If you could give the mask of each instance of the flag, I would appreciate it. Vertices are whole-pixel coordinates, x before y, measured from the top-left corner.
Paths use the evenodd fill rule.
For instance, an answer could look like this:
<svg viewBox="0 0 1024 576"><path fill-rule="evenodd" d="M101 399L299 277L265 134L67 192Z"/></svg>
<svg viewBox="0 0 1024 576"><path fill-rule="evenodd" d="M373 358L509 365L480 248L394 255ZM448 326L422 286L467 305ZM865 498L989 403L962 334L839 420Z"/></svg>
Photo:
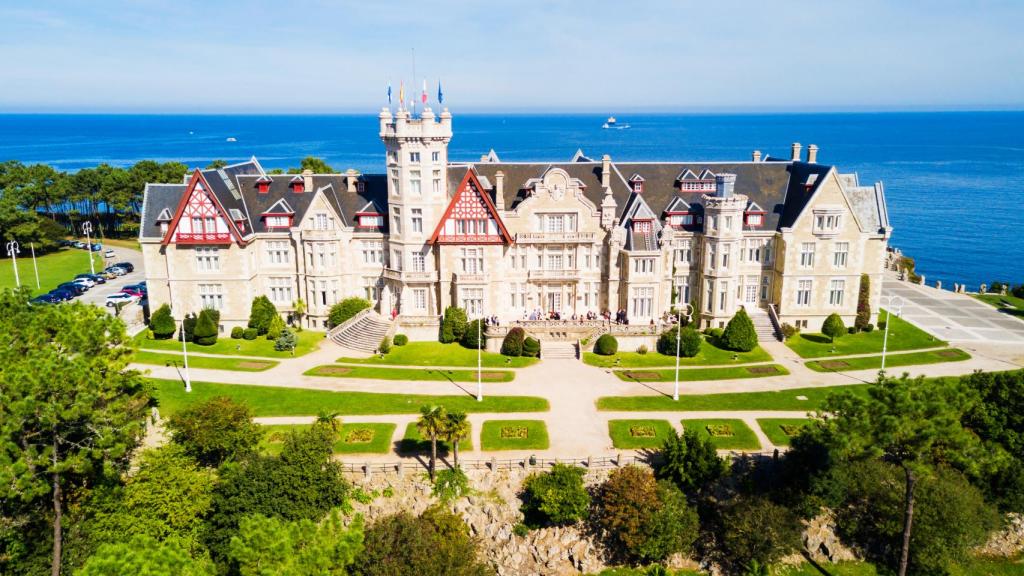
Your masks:
<svg viewBox="0 0 1024 576"><path fill-rule="evenodd" d="M444 103L443 102L443 95L442 88L440 80L438 81L438 85L437 100L439 105Z"/></svg>
<svg viewBox="0 0 1024 576"><path fill-rule="evenodd" d="M387 94L389 106L389 108L392 104L392 88L390 83L389 81L387 88Z"/></svg>
<svg viewBox="0 0 1024 576"><path fill-rule="evenodd" d="M428 99L427 92L427 84L425 78L423 81L422 89L421 100L424 105L426 105Z"/></svg>
<svg viewBox="0 0 1024 576"><path fill-rule="evenodd" d="M405 99L404 94L404 81L400 81L399 103L400 107L405 105L404 104Z"/></svg>

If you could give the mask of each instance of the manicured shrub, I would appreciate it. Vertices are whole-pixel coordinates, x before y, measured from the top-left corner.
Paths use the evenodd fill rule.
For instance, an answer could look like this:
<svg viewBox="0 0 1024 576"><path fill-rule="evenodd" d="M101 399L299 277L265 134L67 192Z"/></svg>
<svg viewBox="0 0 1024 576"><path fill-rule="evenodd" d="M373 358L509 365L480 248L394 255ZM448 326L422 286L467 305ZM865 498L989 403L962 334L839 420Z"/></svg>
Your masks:
<svg viewBox="0 0 1024 576"><path fill-rule="evenodd" d="M231 329L230 337L233 339L242 339L244 330L241 326L236 326Z"/></svg>
<svg viewBox="0 0 1024 576"><path fill-rule="evenodd" d="M710 437L702 435L693 429L687 427L681 435L672 430L662 445L661 453L662 459L655 472L657 478L671 481L687 494L695 494L723 475L727 469L727 461L717 455L717 451Z"/></svg>
<svg viewBox="0 0 1024 576"><path fill-rule="evenodd" d="M858 297L857 312L854 324L854 328L858 331L866 330L867 325L871 322L870 295L870 277L866 274L861 274Z"/></svg>
<svg viewBox="0 0 1024 576"><path fill-rule="evenodd" d="M717 538L722 563L732 567L735 574L748 569L755 565L772 564L784 556L800 549L801 541L801 525L797 516L789 509L762 497L742 497L726 506L721 514Z"/></svg>
<svg viewBox="0 0 1024 576"><path fill-rule="evenodd" d="M744 352L748 352L754 349L757 345L757 334L752 321L744 309L741 308L728 323L719 341L721 346L729 350Z"/></svg>
<svg viewBox="0 0 1024 576"><path fill-rule="evenodd" d="M525 331L520 327L513 327L508 332L503 340L500 353L507 356L517 357L523 355L523 345L525 338Z"/></svg>
<svg viewBox="0 0 1024 576"><path fill-rule="evenodd" d="M155 339L168 339L173 336L177 326L168 304L163 304L154 312L150 320L150 328Z"/></svg>
<svg viewBox="0 0 1024 576"><path fill-rule="evenodd" d="M701 344L703 339L699 332L688 326L684 326L679 337L678 349L681 357L694 357L699 353ZM660 335L657 342L657 350L662 354L675 356L677 351L677 333L678 327L675 326Z"/></svg>
<svg viewBox="0 0 1024 576"><path fill-rule="evenodd" d="M540 341L531 337L527 337L524 341L523 346L523 356L528 357L540 357L541 347Z"/></svg>
<svg viewBox="0 0 1024 576"><path fill-rule="evenodd" d="M716 344L720 344L721 339L723 335L723 328L710 328L705 331L710 341Z"/></svg>
<svg viewBox="0 0 1024 576"><path fill-rule="evenodd" d="M391 350L392 345L390 337L385 336L381 341L378 347L379 353L384 354L388 354Z"/></svg>
<svg viewBox="0 0 1024 576"><path fill-rule="evenodd" d="M826 319L823 324L822 329L823 334L830 337L831 342L840 337L847 331L842 319L837 313L831 313Z"/></svg>
<svg viewBox="0 0 1024 576"><path fill-rule="evenodd" d="M258 335L258 330L254 328L245 328L243 331L243 339L248 340L255 340Z"/></svg>
<svg viewBox="0 0 1024 576"><path fill-rule="evenodd" d="M464 310L454 306L448 306L444 312L439 339L441 343L448 343L461 341L466 332L467 326L467 318Z"/></svg>
<svg viewBox="0 0 1024 576"><path fill-rule="evenodd" d="M799 328L787 323L782 323L781 330L785 339L789 339L799 333Z"/></svg>
<svg viewBox="0 0 1024 576"><path fill-rule="evenodd" d="M209 309L203 309L200 313L196 322L193 334L195 343L204 346L208 346L216 343L218 334L218 326L214 321Z"/></svg>
<svg viewBox="0 0 1024 576"><path fill-rule="evenodd" d="M332 327L339 326L363 310L370 308L372 305L368 299L357 297L351 297L345 299L331 307L329 314L329 322Z"/></svg>
<svg viewBox="0 0 1024 576"><path fill-rule="evenodd" d="M179 332L179 340L183 339L188 342L194 341L194 330L197 322L197 318L195 314L187 314L183 319L182 324L182 328Z"/></svg>
<svg viewBox="0 0 1024 576"><path fill-rule="evenodd" d="M645 355L647 354L649 350L647 346L645 345L641 345L637 348L636 352L640 355Z"/></svg>
<svg viewBox="0 0 1024 576"><path fill-rule="evenodd" d="M248 328L256 328L258 335L266 335L273 317L277 315L277 311L274 305L264 294L253 299L250 310L250 315L248 323Z"/></svg>
<svg viewBox="0 0 1024 576"><path fill-rule="evenodd" d="M404 334L395 334L393 341L394 346L405 346L408 342L408 337Z"/></svg>
<svg viewBox="0 0 1024 576"><path fill-rule="evenodd" d="M618 350L618 343L616 338L610 334L602 334L595 343L594 352L599 355L608 356L616 354Z"/></svg>
<svg viewBox="0 0 1024 576"><path fill-rule="evenodd" d="M275 312L270 322L266 335L266 339L276 341L280 336L282 332L285 328L285 324L280 315Z"/></svg>
<svg viewBox="0 0 1024 576"><path fill-rule="evenodd" d="M276 351L293 351L297 344L297 338L290 328L286 328L281 331L279 336L275 341L274 347Z"/></svg>
<svg viewBox="0 0 1024 576"><path fill-rule="evenodd" d="M587 516L591 501L590 496L583 481L585 470L579 467L561 464L555 464L551 471L532 475L525 480L523 487L523 497L524 503L521 507L527 526L539 527L545 523L560 524L568 524L577 522Z"/></svg>
<svg viewBox="0 0 1024 576"><path fill-rule="evenodd" d="M865 332L869 333L873 331L875 326L871 323L869 323L865 325L864 330Z"/></svg>
<svg viewBox="0 0 1024 576"><path fill-rule="evenodd" d="M486 345L486 332L482 319L477 319L472 321L468 324L464 334L460 341L461 345L466 348L473 349L483 349Z"/></svg>

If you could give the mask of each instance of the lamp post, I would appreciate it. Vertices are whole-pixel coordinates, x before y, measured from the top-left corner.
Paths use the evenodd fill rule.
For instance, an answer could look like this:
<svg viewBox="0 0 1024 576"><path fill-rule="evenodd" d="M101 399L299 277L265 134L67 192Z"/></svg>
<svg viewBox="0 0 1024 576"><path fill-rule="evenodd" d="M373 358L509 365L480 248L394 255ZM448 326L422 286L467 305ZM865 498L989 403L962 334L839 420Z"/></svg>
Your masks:
<svg viewBox="0 0 1024 576"><path fill-rule="evenodd" d="M902 308L904 304L904 300L902 297L894 295L889 295L883 298L887 301L886 310L886 325L883 340L883 346L880 373L884 374L885 370L885 364L887 348L887 338L889 330L890 320L889 322L893 307L895 307L897 316L901 316Z"/></svg>
<svg viewBox="0 0 1024 576"><path fill-rule="evenodd" d="M87 236L87 245L86 247L89 255L90 269L92 274L95 274L95 269L93 259L93 253L91 239L91 233L93 229L91 222L87 221L82 224L82 229L83 233Z"/></svg>
<svg viewBox="0 0 1024 576"><path fill-rule="evenodd" d="M677 347L676 352L675 375L673 398L674 402L679 400L679 375L680 363L681 341L681 335L682 323L681 321L683 308L677 308ZM693 309L691 304L685 304L686 314L688 320L692 312Z"/></svg>
<svg viewBox="0 0 1024 576"><path fill-rule="evenodd" d="M20 279L18 269L16 263L16 255L20 252L18 243L16 240L12 240L7 243L7 255L11 257L17 286L20 287Z"/></svg>
<svg viewBox="0 0 1024 576"><path fill-rule="evenodd" d="M187 357L187 347L186 345L187 341L185 335L183 319L180 324L180 337L182 342L183 352L184 377L185 389L186 393L191 393L191 385Z"/></svg>
<svg viewBox="0 0 1024 576"><path fill-rule="evenodd" d="M41 289L41 286L39 278L38 269L37 263L34 251L34 243L30 243L30 247L32 258L35 275L35 277L37 284L37 289Z"/></svg>
<svg viewBox="0 0 1024 576"><path fill-rule="evenodd" d="M481 312L481 317L477 319L477 329L478 333L477 336L478 358L478 379L477 394L476 398L478 402L482 402L483 398L482 391L482 341L481 337L483 320L483 316Z"/></svg>

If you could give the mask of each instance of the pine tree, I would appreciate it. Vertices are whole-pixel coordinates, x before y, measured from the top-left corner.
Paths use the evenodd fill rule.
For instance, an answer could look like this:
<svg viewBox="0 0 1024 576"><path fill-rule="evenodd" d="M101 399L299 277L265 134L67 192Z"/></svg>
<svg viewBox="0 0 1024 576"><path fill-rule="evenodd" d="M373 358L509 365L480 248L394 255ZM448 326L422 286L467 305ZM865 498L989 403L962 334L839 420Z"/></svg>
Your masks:
<svg viewBox="0 0 1024 576"><path fill-rule="evenodd" d="M275 312L271 318L266 335L267 340L277 340L285 328L285 324L280 315Z"/></svg>
<svg viewBox="0 0 1024 576"><path fill-rule="evenodd" d="M445 311L439 340L443 343L457 342L462 340L467 328L467 320L465 310L454 306L448 306Z"/></svg>
<svg viewBox="0 0 1024 576"><path fill-rule="evenodd" d="M724 331L720 340L726 349L737 351L748 352L754 349L757 345L757 334L752 321L742 307L729 322Z"/></svg>
<svg viewBox="0 0 1024 576"><path fill-rule="evenodd" d="M857 314L855 320L854 326L857 331L863 331L871 321L870 296L870 277L866 274L861 274L858 298Z"/></svg>
<svg viewBox="0 0 1024 576"><path fill-rule="evenodd" d="M460 342L463 347L476 350L485 348L486 344L486 335L482 319L476 319L469 323Z"/></svg>

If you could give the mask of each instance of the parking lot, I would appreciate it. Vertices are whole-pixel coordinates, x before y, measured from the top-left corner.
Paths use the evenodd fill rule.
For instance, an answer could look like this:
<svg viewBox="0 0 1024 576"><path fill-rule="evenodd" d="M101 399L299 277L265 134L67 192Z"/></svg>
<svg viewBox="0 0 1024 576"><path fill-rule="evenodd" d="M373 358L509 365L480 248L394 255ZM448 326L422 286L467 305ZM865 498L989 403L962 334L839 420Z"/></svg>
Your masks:
<svg viewBox="0 0 1024 576"><path fill-rule="evenodd" d="M97 258L96 269L97 273L107 266L120 262L130 262L135 267L133 272L107 281L105 284L98 284L76 299L85 303L90 303L105 308L105 300L107 296L120 291L124 286L141 282L145 280L145 276L141 252L125 248L114 247L115 255L111 258L103 258L104 262L101 266Z"/></svg>

